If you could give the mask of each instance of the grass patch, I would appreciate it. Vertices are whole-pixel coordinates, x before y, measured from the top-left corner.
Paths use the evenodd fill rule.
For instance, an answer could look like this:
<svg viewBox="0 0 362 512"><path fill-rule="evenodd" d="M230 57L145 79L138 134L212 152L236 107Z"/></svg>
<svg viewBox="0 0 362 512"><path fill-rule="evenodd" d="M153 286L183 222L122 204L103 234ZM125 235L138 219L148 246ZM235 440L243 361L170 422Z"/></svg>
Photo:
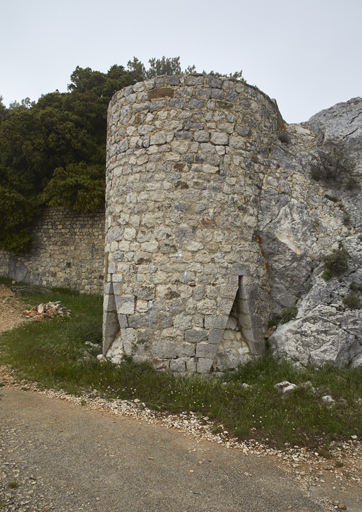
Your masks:
<svg viewBox="0 0 362 512"><path fill-rule="evenodd" d="M19 483L15 481L10 482L8 483L8 487L12 489L15 489L19 487Z"/></svg>
<svg viewBox="0 0 362 512"><path fill-rule="evenodd" d="M339 197L328 195L329 194L325 194L325 197L329 200L336 203L339 201L338 198Z"/></svg>
<svg viewBox="0 0 362 512"><path fill-rule="evenodd" d="M344 273L348 268L348 253L345 249L341 248L342 249L333 249L332 254L326 255L323 259L326 270L322 273L322 277L326 280L328 280L332 278L340 275Z"/></svg>
<svg viewBox="0 0 362 512"><path fill-rule="evenodd" d="M360 300L357 294L353 294L343 298L342 301L348 308L353 309L360 309L361 305Z"/></svg>
<svg viewBox="0 0 362 512"><path fill-rule="evenodd" d="M281 314L281 324L284 324L288 322L297 316L298 312L298 311L297 307L293 306L291 307L289 307L282 309Z"/></svg>
<svg viewBox="0 0 362 512"><path fill-rule="evenodd" d="M10 286L12 283L12 279L10 278L0 276L0 284L7 285L5 286Z"/></svg>
<svg viewBox="0 0 362 512"><path fill-rule="evenodd" d="M85 340L99 344L102 313L102 298L98 296L82 295L68 290L51 291L49 296L28 296L25 300L31 305L48 300L60 300L65 307L72 310L72 318L57 318L41 323L30 322L0 336L0 363L10 365L17 370L18 377L37 381L41 386L61 389L74 394L93 392L109 399L138 399L152 409L173 412L192 411L209 418L215 422L215 432L225 428L232 434L242 439L254 438L281 447L286 443L321 449L333 440L345 439L353 435L362 436L362 406L358 405L358 399L362 398L362 371L355 369L339 369L329 366L320 369L308 368L302 372L286 362L277 363L267 355L242 367L237 371L226 373L223 378L196 374L185 376L155 372L149 364L136 365L128 360L117 367L108 362L100 364L95 356L98 349L85 344ZM283 379L301 386L296 391L284 397L274 386ZM320 397L330 393L335 401L334 407L324 404ZM81 404L86 406L86 396ZM251 387L243 387L244 382Z"/></svg>

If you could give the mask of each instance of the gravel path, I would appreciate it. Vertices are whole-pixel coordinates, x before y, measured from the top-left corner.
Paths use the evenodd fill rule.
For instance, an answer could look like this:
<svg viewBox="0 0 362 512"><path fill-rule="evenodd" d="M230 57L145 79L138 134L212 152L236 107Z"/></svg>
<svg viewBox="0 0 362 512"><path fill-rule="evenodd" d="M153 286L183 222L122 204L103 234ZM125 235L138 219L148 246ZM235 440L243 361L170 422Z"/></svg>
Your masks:
<svg viewBox="0 0 362 512"><path fill-rule="evenodd" d="M325 510L290 480L273 462L254 455L246 455L237 450L228 449L224 446L194 439L163 427L117 416L44 396L38 393L3 387L0 402L3 508L7 511L39 511L54 510L58 512L93 511L111 512L119 510L123 512L216 511L225 512L240 511L271 512L275 511L314 512Z"/></svg>

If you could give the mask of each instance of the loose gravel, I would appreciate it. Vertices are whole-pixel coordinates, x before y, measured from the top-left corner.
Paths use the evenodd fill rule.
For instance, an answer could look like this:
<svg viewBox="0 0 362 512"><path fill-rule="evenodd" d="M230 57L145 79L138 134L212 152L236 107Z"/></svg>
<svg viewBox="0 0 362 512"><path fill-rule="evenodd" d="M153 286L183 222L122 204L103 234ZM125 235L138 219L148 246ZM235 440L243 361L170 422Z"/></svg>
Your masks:
<svg viewBox="0 0 362 512"><path fill-rule="evenodd" d="M143 423L162 426L167 429L176 430L191 439L197 444L204 441L220 444L231 450L241 451L244 455L270 459L301 487L319 502L325 511L338 510L347 510L354 512L362 512L362 443L356 438L346 442L333 444L330 449L330 454L328 459L306 449L287 445L283 451L277 450L255 440L241 442L230 436L226 429L216 435L213 431L214 423L207 417L201 417L195 413L185 412L178 414L169 414L148 409L145 404L138 400L109 400L99 397L96 391L80 396L69 395L63 391L39 388L36 384L25 381L18 382L13 371L3 365L0 369L0 382L7 387L35 392L50 398L69 402L88 409L102 411L120 417L133 419ZM8 487L12 478L15 483L18 470L15 465L8 465L3 469L2 478L6 507L12 503L17 507L25 507L35 481L33 475L28 475L21 487L21 493L15 488ZM46 510L45 505L40 503L43 508L5 508L10 511L33 510ZM31 506L35 507L33 501Z"/></svg>

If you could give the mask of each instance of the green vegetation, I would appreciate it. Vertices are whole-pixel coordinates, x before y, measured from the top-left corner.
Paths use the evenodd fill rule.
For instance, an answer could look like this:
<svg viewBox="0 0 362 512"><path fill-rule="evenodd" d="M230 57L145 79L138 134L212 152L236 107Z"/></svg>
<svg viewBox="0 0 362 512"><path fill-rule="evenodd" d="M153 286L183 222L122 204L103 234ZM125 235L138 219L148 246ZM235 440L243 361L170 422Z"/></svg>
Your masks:
<svg viewBox="0 0 362 512"><path fill-rule="evenodd" d="M345 249L341 248L342 249L333 249L333 252L331 254L327 255L323 258L326 270L323 272L322 276L326 281L332 278L340 275L344 273L348 268L348 253Z"/></svg>
<svg viewBox="0 0 362 512"><path fill-rule="evenodd" d="M160 74L172 75L182 72L179 57L173 58L149 59L149 70L135 56L126 67L114 65L105 73L77 66L70 78L67 93L57 91L41 96L37 102L31 102L29 98L11 104L9 108L5 108L0 95L0 248L16 253L26 252L32 239L31 230L32 222L46 205L66 207L83 212L92 212L104 206L106 146L106 123L108 103L115 92L127 86ZM195 66L187 68L184 72L195 72ZM241 71L229 76L240 79Z"/></svg>
<svg viewBox="0 0 362 512"><path fill-rule="evenodd" d="M355 177L350 176L348 179L347 185L346 186L347 190L351 191L356 190L360 190L361 188L361 187L357 181Z"/></svg>
<svg viewBox="0 0 362 512"><path fill-rule="evenodd" d="M37 381L40 386L60 389L82 396L82 406L86 405L88 392L110 399L138 399L154 410L175 412L192 411L209 418L215 422L215 432L219 426L242 439L254 438L279 446L288 443L321 448L333 440L344 439L354 435L362 435L362 409L358 401L362 396L361 370L346 368L339 369L329 366L318 369L310 368L300 371L287 362L277 363L267 355L242 367L238 371L226 373L222 378L202 375L181 376L168 373L156 373L149 364L136 365L128 360L118 366L106 362L101 364L95 357L100 352L102 301L100 296L89 296L66 290L54 289L47 295L33 295L22 298L29 306L50 300L60 300L67 308L72 310L72 318L58 318L41 323L29 322L0 336L0 364L7 364L16 369L17 378ZM275 384L287 380L300 386L292 393L284 396L275 388ZM326 394L333 395L335 406L326 405L320 398ZM86 340L99 346L85 345Z"/></svg>
<svg viewBox="0 0 362 512"><path fill-rule="evenodd" d="M142 78L134 72L115 65L106 74L86 68L77 67L71 76L71 82L66 93L55 92L44 95L36 102L25 102L4 110L0 126L0 247L18 253L26 251L31 240L31 223L45 205L70 207L79 211L89 212L102 207L104 202L106 123L107 108L110 98L117 90Z"/></svg>
<svg viewBox="0 0 362 512"><path fill-rule="evenodd" d="M362 291L362 284L358 283L357 284L354 280L350 285L350 289L356 292Z"/></svg>
<svg viewBox="0 0 362 512"><path fill-rule="evenodd" d="M352 175L356 166L356 162L347 157L342 146L338 145L330 145L322 149L320 149L311 165L311 177L316 181L324 181L326 184L339 186L347 180L346 187L349 190L360 189L359 185L355 178Z"/></svg>
<svg viewBox="0 0 362 512"><path fill-rule="evenodd" d="M353 294L343 298L342 301L348 308L353 309L360 309L361 305L361 302L357 294Z"/></svg>
<svg viewBox="0 0 362 512"><path fill-rule="evenodd" d="M293 306L294 307L290 307L284 308L281 312L281 324L284 324L288 322L297 316L298 311L297 307Z"/></svg>
<svg viewBox="0 0 362 512"><path fill-rule="evenodd" d="M337 201L338 203L338 197L329 195L327 194L325 194L325 197L329 200L336 203Z"/></svg>
<svg viewBox="0 0 362 512"><path fill-rule="evenodd" d="M15 489L19 487L19 483L15 481L10 482L8 483L8 487L12 489Z"/></svg>

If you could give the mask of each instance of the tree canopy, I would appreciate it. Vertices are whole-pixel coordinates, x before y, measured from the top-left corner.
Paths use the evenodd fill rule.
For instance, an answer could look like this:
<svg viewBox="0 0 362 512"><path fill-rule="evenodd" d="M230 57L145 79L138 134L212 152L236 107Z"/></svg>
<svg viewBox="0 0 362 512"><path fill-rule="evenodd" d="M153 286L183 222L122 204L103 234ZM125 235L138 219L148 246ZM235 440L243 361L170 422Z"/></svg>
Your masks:
<svg viewBox="0 0 362 512"><path fill-rule="evenodd" d="M126 66L113 65L107 73L77 66L70 77L67 93L57 91L42 95L35 103L26 98L19 103L15 101L6 108L0 95L0 248L17 253L25 252L30 246L32 222L44 206L61 206L84 212L94 211L102 207L104 203L107 115L108 103L115 92L131 84L161 74L178 74L182 72L179 57L173 58L149 59L149 70L135 57ZM195 72L195 66L187 68L184 72ZM240 77L241 73L233 73L234 78Z"/></svg>

